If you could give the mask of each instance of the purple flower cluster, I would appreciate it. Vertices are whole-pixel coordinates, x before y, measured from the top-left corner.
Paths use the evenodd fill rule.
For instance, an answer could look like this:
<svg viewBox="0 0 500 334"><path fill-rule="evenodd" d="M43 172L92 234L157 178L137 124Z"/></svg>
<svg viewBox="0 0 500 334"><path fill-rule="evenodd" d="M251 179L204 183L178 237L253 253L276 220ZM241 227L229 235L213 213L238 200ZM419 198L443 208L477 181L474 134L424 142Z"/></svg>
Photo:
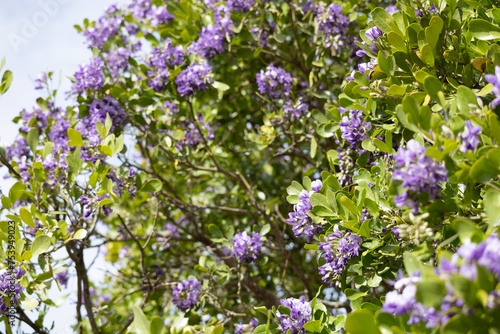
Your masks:
<svg viewBox="0 0 500 334"><path fill-rule="evenodd" d="M319 30L324 33L324 37L325 47L328 48L338 45L343 45L343 41L347 39L347 34L349 27L350 23L349 18L342 13L343 8L337 4L332 3L328 7L320 6L316 9L317 13L316 19L319 24Z"/></svg>
<svg viewBox="0 0 500 334"><path fill-rule="evenodd" d="M314 235L318 233L322 230L322 227L318 225L312 223L311 220L307 214L312 208L310 201L310 195L321 190L322 186L321 180L317 180L312 182L311 186L312 188L311 192L307 192L305 189L300 192L299 197L299 202L294 205L294 211L289 213L289 217L286 221L293 224L293 230L294 234L298 237L303 236L307 237L308 242L312 241Z"/></svg>
<svg viewBox="0 0 500 334"><path fill-rule="evenodd" d="M493 89L492 92L495 96L496 97L492 102L492 106L495 107L499 105L500 103L500 66L496 65L498 66L495 66L495 74L486 74L485 76L485 80L493 85Z"/></svg>
<svg viewBox="0 0 500 334"><path fill-rule="evenodd" d="M449 263L445 258L442 262L441 269L437 272L442 275L458 273L462 276L467 278L473 282L477 279L477 264L484 267L496 275L497 279L500 279L500 241L497 234L495 232L485 241L478 244L474 243L466 243L461 246L453 256Z"/></svg>
<svg viewBox="0 0 500 334"><path fill-rule="evenodd" d="M312 310L310 302L306 302L303 295L300 299L290 298L280 300L280 304L290 309L290 314L281 314L279 310L275 312L279 322L278 330L279 329L284 333L295 334L304 334L306 331L303 326L306 323L311 320L312 316Z"/></svg>
<svg viewBox="0 0 500 334"><path fill-rule="evenodd" d="M163 225L161 237L156 238L157 244L153 245L154 249L166 250L168 249L172 246L171 241L172 238L176 238L180 237L180 228L176 225L168 222ZM178 220L178 224L182 224L182 220ZM176 247L177 243L176 241L173 245Z"/></svg>
<svg viewBox="0 0 500 334"><path fill-rule="evenodd" d="M478 134L482 131L480 126L473 126L470 120L466 120L465 123L465 127L463 132L459 133L458 137L461 142L460 149L461 152L465 153L470 150L475 150L479 142Z"/></svg>
<svg viewBox="0 0 500 334"><path fill-rule="evenodd" d="M149 84L154 90L159 91L163 89L169 78L170 74L168 66L174 66L181 65L184 61L184 55L183 47L179 45L175 47L172 43L170 38L165 40L165 45L161 48L155 47L149 56L146 62L150 67L155 69L148 72L148 76L153 78L149 82Z"/></svg>
<svg viewBox="0 0 500 334"><path fill-rule="evenodd" d="M204 91L208 88L208 84L213 82L211 76L211 72L212 68L206 61L201 63L196 63L189 66L178 75L175 81L177 85L177 89L181 96L192 96L197 90Z"/></svg>
<svg viewBox="0 0 500 334"><path fill-rule="evenodd" d="M104 64L103 60L99 57L93 57L90 62L90 63L84 66L79 65L80 69L75 74L75 81L72 86L72 93L81 94L88 90L97 90L101 89L104 83L103 70Z"/></svg>
<svg viewBox="0 0 500 334"><path fill-rule="evenodd" d="M225 50L226 42L226 36L231 37L232 35L232 31L229 27L234 23L230 18L230 12L227 6L222 5L216 7L214 10L214 24L210 24L202 28L198 40L189 46L188 50L189 54L196 53L205 58L210 59L217 54L221 54Z"/></svg>
<svg viewBox="0 0 500 334"><path fill-rule="evenodd" d="M500 278L500 240L495 232L485 241L478 244L472 243L464 243L452 257L451 262L446 259L442 259L439 266L435 271L445 283L447 292L442 301L440 308L436 309L424 305L418 302L416 298L417 289L416 284L421 281L419 272L410 277L406 277L400 272L397 280L394 285L395 290L387 293L383 307L383 311L389 313L397 315L410 314L409 324L425 322L427 328L433 328L443 326L448 320L459 312L469 315L472 310L455 294L453 288L449 282L453 275L459 275L469 280L473 281L477 281L477 265L481 266L487 269L495 275L498 281ZM498 308L497 301L498 291L494 290L489 293L487 308Z"/></svg>
<svg viewBox="0 0 500 334"><path fill-rule="evenodd" d="M125 112L118 101L108 94L101 100L95 98L89 106L89 114L82 118L80 123L76 126L76 130L80 131L83 136L90 140L91 145L98 145L102 139L97 131L96 124L98 122L105 124L107 115L109 115L113 124L110 129L110 133L114 132L115 129L125 125L127 116Z"/></svg>
<svg viewBox="0 0 500 334"><path fill-rule="evenodd" d="M132 55L132 51L124 47L120 47L115 51L109 52L107 59L109 67L111 71L111 76L116 79L120 73L125 72L128 68L129 64L128 60Z"/></svg>
<svg viewBox="0 0 500 334"><path fill-rule="evenodd" d="M266 70L262 69L260 73L257 74L257 81L259 92L262 94L268 94L272 98L281 98L289 96L290 91L293 87L292 83L293 79L291 75L280 68L277 68L272 64L265 69Z"/></svg>
<svg viewBox="0 0 500 334"><path fill-rule="evenodd" d="M319 267L319 272L322 277L323 282L330 282L330 286L343 275L341 274L351 258L359 255L360 244L363 240L358 236L344 230L340 232L338 225L334 225L334 233L325 236L325 242L321 242L319 246L319 250L323 251L322 257L326 260L325 264Z"/></svg>
<svg viewBox="0 0 500 334"><path fill-rule="evenodd" d="M47 86L48 84L48 77L47 73L41 73L35 80L35 90L40 90Z"/></svg>
<svg viewBox="0 0 500 334"><path fill-rule="evenodd" d="M343 116L342 121L339 123L342 134L342 138L346 140L350 144L350 148L353 149L364 140L369 138L366 134L372 127L371 123L364 121L365 114L360 110L349 110L349 116Z"/></svg>
<svg viewBox="0 0 500 334"><path fill-rule="evenodd" d="M395 197L396 207L402 207L405 205L413 209L413 213L418 213L418 209L419 195L426 192L429 200L437 200L441 188L437 182L447 181L447 169L441 164L435 163L431 157L425 156L426 147L420 145L416 140L412 139L407 144L407 149L401 147L395 157L395 166L399 168L392 173L392 180L397 180L402 181L402 186L406 191L402 194Z"/></svg>
<svg viewBox="0 0 500 334"><path fill-rule="evenodd" d="M305 115L309 109L309 105L306 103L302 97L299 97L295 103L294 103L290 100L286 102L283 108L284 113L290 117L296 120L299 120L301 116Z"/></svg>
<svg viewBox="0 0 500 334"><path fill-rule="evenodd" d="M20 294L23 290L23 288L20 284L19 281L26 272L19 267L12 270L12 272L4 271L0 276L0 314L7 314L8 310L7 300L10 300L10 305L19 306L20 300Z"/></svg>
<svg viewBox="0 0 500 334"><path fill-rule="evenodd" d="M416 285L421 280L419 271L410 277L405 277L403 273L400 272L394 285L395 290L391 291L386 294L385 302L383 306L383 311L389 313L396 315L402 315L408 313L410 316L409 324L418 323L424 313L425 306L417 302L416 297L417 288Z"/></svg>
<svg viewBox="0 0 500 334"><path fill-rule="evenodd" d="M149 22L151 26L156 27L163 25L169 24L170 22L175 16L168 12L166 5L162 6L157 6L153 4L151 0L136 0L131 3L128 8L132 16L137 19L142 23Z"/></svg>
<svg viewBox="0 0 500 334"><path fill-rule="evenodd" d="M249 263L253 262L259 257L262 245L261 239L261 235L256 232L252 232L252 236L249 236L246 231L235 234L232 239L233 243L233 256L237 258L242 262Z"/></svg>
<svg viewBox="0 0 500 334"><path fill-rule="evenodd" d="M377 26L370 28L366 31L365 35L371 40L374 41L376 40L383 35L383 33Z"/></svg>
<svg viewBox="0 0 500 334"><path fill-rule="evenodd" d="M12 145L6 146L6 155L7 159L11 160L15 158L20 159L23 157L25 158L29 157L30 153L30 149L28 145L27 139L24 137L20 137L22 138L17 139Z"/></svg>
<svg viewBox="0 0 500 334"><path fill-rule="evenodd" d="M188 121L182 121L180 125L182 127L184 127L184 138L178 141L176 146L180 151L187 146L190 147L195 147L199 145L203 140L202 135L195 124ZM202 127L200 129L202 133L204 128L206 131L206 140L213 140L215 137L213 127L209 124L205 122L201 113L197 115L197 120L201 123Z"/></svg>
<svg viewBox="0 0 500 334"><path fill-rule="evenodd" d="M237 324L235 327L235 334L252 333L253 333L253 331L258 325L258 321L254 319L252 319L249 324Z"/></svg>
<svg viewBox="0 0 500 334"><path fill-rule="evenodd" d="M58 273L55 275L55 279L60 283L60 285L65 287L66 289L68 284L69 278L68 272L66 269L65 271Z"/></svg>
<svg viewBox="0 0 500 334"><path fill-rule="evenodd" d="M191 309L196 306L200 299L199 297L200 293L201 282L193 279L189 279L188 281L183 281L178 283L178 285L173 287L172 300L173 304L177 306L181 310L185 312L189 309Z"/></svg>
<svg viewBox="0 0 500 334"><path fill-rule="evenodd" d="M249 11L251 7L255 4L256 0L227 0L227 2L226 3L229 9L241 12L245 12Z"/></svg>
<svg viewBox="0 0 500 334"><path fill-rule="evenodd" d="M125 191L125 189L132 199L135 197L136 188L136 184L134 180L135 172L133 169L130 169L128 173L125 176L117 175L115 169L109 169L109 173L106 177L114 182L116 186L116 191L121 198Z"/></svg>
<svg viewBox="0 0 500 334"><path fill-rule="evenodd" d="M84 34L85 38L86 37L89 48L102 48L106 43L110 39L118 35L121 26L124 20L120 13L118 8L114 4L106 10L106 14L102 16L97 20L93 26L88 27Z"/></svg>
<svg viewBox="0 0 500 334"><path fill-rule="evenodd" d="M98 206L98 203L102 200L111 198L109 194L105 194L103 195L91 197L90 198L85 196L84 195L80 196L80 201L82 202L84 211L83 217L86 219L90 218L95 216L94 207L94 206ZM110 206L109 205L105 205L103 206L102 207L102 211L105 216L109 216L111 214L112 210Z"/></svg>

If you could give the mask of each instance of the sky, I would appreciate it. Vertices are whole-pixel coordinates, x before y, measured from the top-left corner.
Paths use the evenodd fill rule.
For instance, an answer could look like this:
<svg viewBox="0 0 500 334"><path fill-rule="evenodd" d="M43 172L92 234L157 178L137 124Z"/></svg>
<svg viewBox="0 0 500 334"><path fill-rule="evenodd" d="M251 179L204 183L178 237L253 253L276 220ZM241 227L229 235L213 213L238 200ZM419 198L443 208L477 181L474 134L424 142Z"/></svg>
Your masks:
<svg viewBox="0 0 500 334"><path fill-rule="evenodd" d="M4 68L12 71L14 75L14 80L8 92L0 98L0 145L8 145L16 138L19 126L11 121L24 108L31 108L40 94L34 90L34 80L42 72L49 70L54 72L57 79L61 73L60 95L58 99L59 106L67 103L64 92L68 90L70 86L68 76L72 76L78 69L78 65L86 63L91 56L91 52L86 47L84 38L74 28L75 24L82 25L84 19L95 20L99 18L110 4L115 3L121 4L130 2L130 0L15 0L11 1L0 1L0 59L6 56L6 64ZM50 332L54 334L66 334L73 333L70 326L74 323L75 313L74 296L69 296L61 308L52 308L46 318L45 325L55 320L55 328ZM57 288L50 289L49 296L54 300L76 287L76 278L71 278L69 284L69 289L60 293ZM13 183L2 179L7 171L3 166L0 170L0 188L3 193L7 193ZM96 276L102 277L102 267L105 261L96 261L96 265L89 273L91 279ZM86 254L87 263L91 262L96 253ZM0 331L4 331L1 323Z"/></svg>

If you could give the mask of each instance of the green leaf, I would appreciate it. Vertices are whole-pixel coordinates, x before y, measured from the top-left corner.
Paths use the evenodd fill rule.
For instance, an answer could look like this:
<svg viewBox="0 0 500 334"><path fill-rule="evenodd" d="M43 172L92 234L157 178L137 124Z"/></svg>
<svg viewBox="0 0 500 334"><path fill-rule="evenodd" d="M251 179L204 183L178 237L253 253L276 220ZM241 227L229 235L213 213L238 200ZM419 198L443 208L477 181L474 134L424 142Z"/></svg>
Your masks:
<svg viewBox="0 0 500 334"><path fill-rule="evenodd" d="M219 325L216 325L212 330L210 333L211 334L222 334L224 331L224 327Z"/></svg>
<svg viewBox="0 0 500 334"><path fill-rule="evenodd" d="M268 311L266 307L262 306L258 307L254 307L254 309L258 312L263 313L261 314L267 315L268 313Z"/></svg>
<svg viewBox="0 0 500 334"><path fill-rule="evenodd" d="M11 203L15 203L16 202L23 196L25 188L25 186L20 180L13 185L9 191L9 197L11 201Z"/></svg>
<svg viewBox="0 0 500 334"><path fill-rule="evenodd" d="M349 334L381 334L381 333L377 326L373 315L371 311L365 310L358 310L347 315L346 324L346 329Z"/></svg>
<svg viewBox="0 0 500 334"><path fill-rule="evenodd" d="M405 94L406 93L406 89L400 85L394 84L390 86L387 92L388 95L399 96L401 96Z"/></svg>
<svg viewBox="0 0 500 334"><path fill-rule="evenodd" d="M73 236L73 239L78 240L84 239L87 235L87 231L84 229L79 229L78 232L77 230Z"/></svg>
<svg viewBox="0 0 500 334"><path fill-rule="evenodd" d="M391 23L393 22L393 17L388 12L381 8L377 7L371 13L374 22L377 27L385 33L388 33L392 31Z"/></svg>
<svg viewBox="0 0 500 334"><path fill-rule="evenodd" d="M162 333L166 328L164 323L162 319L157 315L156 315L151 318L150 333L153 334L162 334Z"/></svg>
<svg viewBox="0 0 500 334"><path fill-rule="evenodd" d="M224 83L216 81L214 81L212 85L214 85L212 86L218 90L223 91L223 92L228 90L229 88L230 90L230 86Z"/></svg>
<svg viewBox="0 0 500 334"><path fill-rule="evenodd" d="M409 252L404 252L403 257L405 268L409 275L410 275L420 270L421 266L421 264L417 257L413 254Z"/></svg>
<svg viewBox="0 0 500 334"><path fill-rule="evenodd" d="M33 217L30 211L23 207L24 208L21 208L19 213L22 220L23 221L28 225L33 228L35 228L36 227L33 220Z"/></svg>
<svg viewBox="0 0 500 334"><path fill-rule="evenodd" d="M271 229L271 225L268 223L269 224L265 224L261 229L259 233L262 236L266 235L267 234L268 234Z"/></svg>
<svg viewBox="0 0 500 334"><path fill-rule="evenodd" d="M209 226L209 230L211 235L216 238L224 238L224 236L220 229L215 225L214 224L210 224Z"/></svg>
<svg viewBox="0 0 500 334"><path fill-rule="evenodd" d="M106 198L108 199L104 199L100 201L99 201L98 205L102 207L102 206L109 205L113 203L113 200L110 198Z"/></svg>
<svg viewBox="0 0 500 334"><path fill-rule="evenodd" d="M321 333L322 327L322 321L320 320L311 320L313 321L309 321L303 325L303 328L310 332L317 333Z"/></svg>
<svg viewBox="0 0 500 334"><path fill-rule="evenodd" d="M500 192L493 190L488 190L484 196L484 202L483 200L485 210L489 220L490 229L499 222L500 218Z"/></svg>
<svg viewBox="0 0 500 334"><path fill-rule="evenodd" d="M45 235L39 235L34 241L31 247L32 256L35 257L43 253L48 250L51 244L51 239L49 236Z"/></svg>
<svg viewBox="0 0 500 334"><path fill-rule="evenodd" d="M485 156L481 156L472 166L469 173L470 177L474 180L478 182L486 182L498 176L499 170L497 165L491 163Z"/></svg>
<svg viewBox="0 0 500 334"><path fill-rule="evenodd" d="M357 207L353 201L351 199L344 195L345 196L341 196L339 199L340 204L346 209L355 215L359 217L360 213Z"/></svg>
<svg viewBox="0 0 500 334"><path fill-rule="evenodd" d="M455 218L452 222L452 228L458 233L461 243L465 243L473 241L474 242L480 242L484 240L484 233L471 221L465 218Z"/></svg>
<svg viewBox="0 0 500 334"><path fill-rule="evenodd" d="M39 134L37 129L35 128L31 128L28 134L27 139L28 145L33 153L35 153L37 145L38 145L39 141Z"/></svg>
<svg viewBox="0 0 500 334"><path fill-rule="evenodd" d="M472 34L472 36L480 40L487 40L500 39L500 27L482 19L473 19L469 24L469 30Z"/></svg>
<svg viewBox="0 0 500 334"><path fill-rule="evenodd" d="M395 58L391 55L386 58L381 50L378 55L378 61L380 69L389 76L393 76L395 69Z"/></svg>
<svg viewBox="0 0 500 334"><path fill-rule="evenodd" d="M134 319L132 324L131 325L137 333L138 334L150 334L150 324L148 320L141 309L137 306L135 304L132 308L132 310L134 315Z"/></svg>
<svg viewBox="0 0 500 334"><path fill-rule="evenodd" d="M316 153L318 145L316 140L313 136L311 139L310 154L311 158L314 158L316 155Z"/></svg>
<svg viewBox="0 0 500 334"><path fill-rule="evenodd" d="M458 87L457 92L457 104L458 108L461 112L465 114L469 114L470 110L469 104L477 105L477 98L475 93L469 88L465 86L462 85Z"/></svg>
<svg viewBox="0 0 500 334"><path fill-rule="evenodd" d="M443 88L441 82L435 77L431 75L430 75L425 78L424 83L424 90L430 95L433 100L441 104L442 105L444 105L444 97L443 100L442 102L439 96L438 97L438 92L443 91Z"/></svg>
<svg viewBox="0 0 500 334"><path fill-rule="evenodd" d="M433 16L430 21L429 25L425 30L425 35L427 42L428 43L434 48L435 48L439 39L441 31L442 31L443 27L443 21L440 17L436 16Z"/></svg>
<svg viewBox="0 0 500 334"><path fill-rule="evenodd" d="M71 128L69 128L67 133L70 140L68 143L68 146L75 146L80 147L84 145L81 134L80 132Z"/></svg>
<svg viewBox="0 0 500 334"><path fill-rule="evenodd" d="M3 75L2 78L0 86L0 94L5 94L10 87L13 80L13 74L10 70L6 70Z"/></svg>
<svg viewBox="0 0 500 334"><path fill-rule="evenodd" d="M389 149L385 142L382 141L377 138L375 138L374 137L373 142L382 152L388 152L389 150Z"/></svg>
<svg viewBox="0 0 500 334"><path fill-rule="evenodd" d="M435 59L433 51L433 49L429 44L425 44L421 49L421 54L420 56L422 60L423 61L428 65L431 67L434 67L435 63Z"/></svg>
<svg viewBox="0 0 500 334"><path fill-rule="evenodd" d="M401 36L396 33L392 31L387 34L387 38L389 42L395 49L399 51L406 52L407 50L407 48L404 40Z"/></svg>
<svg viewBox="0 0 500 334"><path fill-rule="evenodd" d="M441 304L443 299L446 295L446 289L443 282L436 279L434 280L428 280L430 279L417 283L417 301L418 301L425 305L433 308L438 309Z"/></svg>
<svg viewBox="0 0 500 334"><path fill-rule="evenodd" d="M21 301L21 305L23 310L26 311L30 311L32 310L39 305L39 303L37 299L31 298L26 298L26 299Z"/></svg>
<svg viewBox="0 0 500 334"><path fill-rule="evenodd" d="M141 190L142 191L150 193L155 193L159 192L162 189L163 185L161 181L157 179L152 179L145 184Z"/></svg>
<svg viewBox="0 0 500 334"><path fill-rule="evenodd" d="M349 288L348 288L344 290L345 297L346 296L349 300L353 301L358 299L369 295L369 293L367 292L363 292L359 291Z"/></svg>

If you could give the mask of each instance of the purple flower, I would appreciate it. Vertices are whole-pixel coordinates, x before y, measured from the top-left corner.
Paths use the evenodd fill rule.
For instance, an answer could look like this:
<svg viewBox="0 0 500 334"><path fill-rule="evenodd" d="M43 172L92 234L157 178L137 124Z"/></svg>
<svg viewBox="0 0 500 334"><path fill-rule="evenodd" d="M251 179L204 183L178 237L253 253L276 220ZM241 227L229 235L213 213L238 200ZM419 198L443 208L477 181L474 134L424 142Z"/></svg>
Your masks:
<svg viewBox="0 0 500 334"><path fill-rule="evenodd" d="M413 209L414 214L418 212L418 196L423 193L427 193L429 200L436 200L441 189L437 182L447 181L447 169L441 164L435 163L431 157L425 156L426 147L420 145L416 140L412 139L407 144L407 149L400 148L395 158L396 165L397 169L392 173L392 179L402 181L402 187L406 189L404 193L395 197L396 207L402 207L405 205Z"/></svg>
<svg viewBox="0 0 500 334"><path fill-rule="evenodd" d="M72 86L72 92L76 94L81 94L88 90L97 90L101 89L104 83L103 70L104 64L103 60L99 57L95 57L91 59L90 63L84 66L79 65L80 69L75 74L75 81Z"/></svg>
<svg viewBox="0 0 500 334"><path fill-rule="evenodd" d="M319 246L319 250L323 251L322 257L326 260L325 264L319 267L319 272L322 277L323 282L330 282L330 286L333 285L334 281L340 279L340 278L345 267L352 258L359 255L360 244L362 240L360 237L344 230L340 232L338 225L334 225L334 233L325 236L325 242L321 242Z"/></svg>
<svg viewBox="0 0 500 334"><path fill-rule="evenodd" d="M195 124L188 121L180 121L180 128L184 127L184 132L185 136L177 142L177 148L180 150L187 146L191 147L195 147L199 145L203 140L202 135L205 131L202 129L206 130L206 139L211 140L215 138L214 131L211 125L206 123L203 118L201 113L197 115L197 120L201 123L202 127L200 132Z"/></svg>
<svg viewBox="0 0 500 334"><path fill-rule="evenodd" d="M167 112L176 113L176 114L179 113L179 109L178 105L170 101L166 101L164 104L164 107Z"/></svg>
<svg viewBox="0 0 500 334"><path fill-rule="evenodd" d="M287 221L293 225L293 230L294 234L298 237L303 236L307 237L308 242L312 241L314 235L318 233L322 230L322 227L313 223L307 214L311 209L312 211L312 206L309 199L310 195L320 190L322 186L321 180L316 180L310 185L314 187L309 193L305 189L300 192L299 197L299 201L296 205L295 203L293 212L290 212Z"/></svg>
<svg viewBox="0 0 500 334"><path fill-rule="evenodd" d="M60 285L65 287L66 289L68 284L69 279L68 272L67 270L64 271L59 273L55 275L55 278L58 282L59 280Z"/></svg>
<svg viewBox="0 0 500 334"><path fill-rule="evenodd" d="M47 73L41 73L35 80L35 90L40 90L44 87L48 85L48 77Z"/></svg>
<svg viewBox="0 0 500 334"><path fill-rule="evenodd" d="M185 312L189 309L193 309L199 301L201 282L193 279L189 279L188 281L183 281L178 283L178 285L173 287L172 300L173 304L177 306L181 310Z"/></svg>
<svg viewBox="0 0 500 334"><path fill-rule="evenodd" d="M125 125L127 116L125 112L118 101L108 94L101 100L95 98L89 106L88 104L89 110L88 115L83 117L76 127L76 130L80 131L85 138L89 139L92 145L98 145L102 139L100 135L97 131L96 124L98 122L105 124L107 115L109 115L113 124L110 129L110 133L114 132L114 130Z"/></svg>
<svg viewBox="0 0 500 334"><path fill-rule="evenodd" d="M245 12L249 11L251 7L255 4L256 0L227 0L227 5L229 9L241 12Z"/></svg>
<svg viewBox="0 0 500 334"><path fill-rule="evenodd" d="M227 6L222 5L216 7L214 11L214 25L210 24L202 28L198 40L192 43L188 48L189 54L196 53L205 58L210 59L217 54L224 52L226 44L226 36L231 37L233 33L230 27L234 22L230 19L230 12Z"/></svg>
<svg viewBox="0 0 500 334"><path fill-rule="evenodd" d="M350 144L350 148L353 149L364 140L369 138L365 133L370 130L372 126L370 122L363 121L365 116L362 110L349 110L349 116L343 116L342 121L339 123L342 134L342 138L346 140Z"/></svg>
<svg viewBox="0 0 500 334"><path fill-rule="evenodd" d="M275 98L281 98L289 95L290 90L294 87L292 86L293 79L291 75L280 68L277 68L272 64L265 69L266 70L262 69L260 73L257 74L257 81L259 92L262 94L269 94L270 97Z"/></svg>
<svg viewBox="0 0 500 334"><path fill-rule="evenodd" d="M492 106L495 107L499 105L500 103L500 66L496 65L498 66L495 66L495 74L486 74L485 76L485 80L493 85L493 89L492 91L496 98L492 101Z"/></svg>
<svg viewBox="0 0 500 334"><path fill-rule="evenodd" d="M284 114L287 115L296 120L299 120L301 116L305 115L309 109L309 107L302 97L301 97L294 103L290 100L286 102L286 103L283 107Z"/></svg>
<svg viewBox="0 0 500 334"><path fill-rule="evenodd" d="M392 15L393 14L396 12L400 11L398 7L397 9L397 6L393 5L391 5L385 8L385 9L388 13Z"/></svg>
<svg viewBox="0 0 500 334"><path fill-rule="evenodd" d="M132 54L132 51L128 50L128 49L123 47L119 47L116 51L110 52L107 59L111 72L112 78L117 78L120 72L125 72L127 69L129 64L128 61Z"/></svg>
<svg viewBox="0 0 500 334"><path fill-rule="evenodd" d="M343 8L337 4L332 3L325 9L322 4L317 10L317 15L316 19L319 23L319 30L323 32L324 38L325 47L328 48L339 45L340 46L344 44L344 42L347 38L347 34L349 27L350 23L349 18L342 13Z"/></svg>
<svg viewBox="0 0 500 334"><path fill-rule="evenodd" d="M428 10L429 12L435 14L439 13L438 12L438 11L434 3L428 8Z"/></svg>
<svg viewBox="0 0 500 334"><path fill-rule="evenodd" d="M372 27L367 30L365 34L369 39L373 41L382 36L383 34L383 32L377 27Z"/></svg>
<svg viewBox="0 0 500 334"><path fill-rule="evenodd" d="M283 333L287 333L290 329L290 334L303 334L307 331L303 327L305 323L311 320L312 316L312 311L311 307L310 302L306 302L304 296L299 299L292 298L284 299L280 300L280 304L290 309L290 314L281 314L279 310L275 312L279 322L278 330L279 328Z"/></svg>
<svg viewBox="0 0 500 334"><path fill-rule="evenodd" d="M234 254L233 256L238 258L242 262L249 263L253 262L257 259L260 254L261 249L262 245L261 239L261 235L256 232L252 232L251 238L246 231L238 233L232 238L233 244L233 250Z"/></svg>
<svg viewBox="0 0 500 334"><path fill-rule="evenodd" d="M480 126L473 126L470 120L466 120L465 123L465 127L463 132L459 133L458 137L461 142L460 148L461 152L465 153L470 150L475 150L479 142L478 134L482 131Z"/></svg>
<svg viewBox="0 0 500 334"><path fill-rule="evenodd" d="M192 96L197 90L204 91L208 88L208 84L213 82L210 76L212 68L206 61L201 63L196 63L191 65L180 73L177 77L175 81L177 85L177 89L181 96Z"/></svg>
<svg viewBox="0 0 500 334"><path fill-rule="evenodd" d="M86 37L89 48L102 48L106 43L110 39L118 35L123 19L116 6L111 6L106 12L106 14L102 16L97 20L93 26L88 27L88 29L84 32L84 36Z"/></svg>
<svg viewBox="0 0 500 334"><path fill-rule="evenodd" d="M175 16L168 12L166 5L161 6L157 6L153 4L151 0L136 0L129 5L128 8L133 18L137 19L143 24L148 23L152 26L156 28L161 25L165 25L169 23Z"/></svg>

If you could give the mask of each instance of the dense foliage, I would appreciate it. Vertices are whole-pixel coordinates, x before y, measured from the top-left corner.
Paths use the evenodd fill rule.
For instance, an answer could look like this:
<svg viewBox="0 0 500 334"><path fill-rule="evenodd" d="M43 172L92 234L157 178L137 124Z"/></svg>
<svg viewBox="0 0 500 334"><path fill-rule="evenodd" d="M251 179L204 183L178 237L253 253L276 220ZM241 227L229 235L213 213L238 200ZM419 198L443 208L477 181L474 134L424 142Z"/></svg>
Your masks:
<svg viewBox="0 0 500 334"><path fill-rule="evenodd" d="M38 333L49 333L51 325L44 320L47 309L61 304L46 293L53 284L65 289L76 308L75 332L84 333L339 333L500 333L500 241L498 236L500 213L500 43L500 11L491 0L402 0L397 3L352 0L340 2L266 0L187 1L135 0L125 7L110 6L99 20L78 26L94 56L74 74L67 109L56 105L51 73L43 74L35 83L41 95L33 109L24 109L14 121L20 125L18 140L0 152L0 160L16 183L1 199L3 216L16 222L15 263L16 298L7 298L7 284L0 285L0 312L16 305L17 317ZM89 273L93 261L84 251L96 247L108 263L104 281L96 281ZM4 252L8 252L8 221L2 221L0 237ZM12 72L5 71L0 89L4 94L12 80ZM24 310L39 310L39 319L31 321ZM68 276L76 276L77 287L68 286Z"/></svg>

